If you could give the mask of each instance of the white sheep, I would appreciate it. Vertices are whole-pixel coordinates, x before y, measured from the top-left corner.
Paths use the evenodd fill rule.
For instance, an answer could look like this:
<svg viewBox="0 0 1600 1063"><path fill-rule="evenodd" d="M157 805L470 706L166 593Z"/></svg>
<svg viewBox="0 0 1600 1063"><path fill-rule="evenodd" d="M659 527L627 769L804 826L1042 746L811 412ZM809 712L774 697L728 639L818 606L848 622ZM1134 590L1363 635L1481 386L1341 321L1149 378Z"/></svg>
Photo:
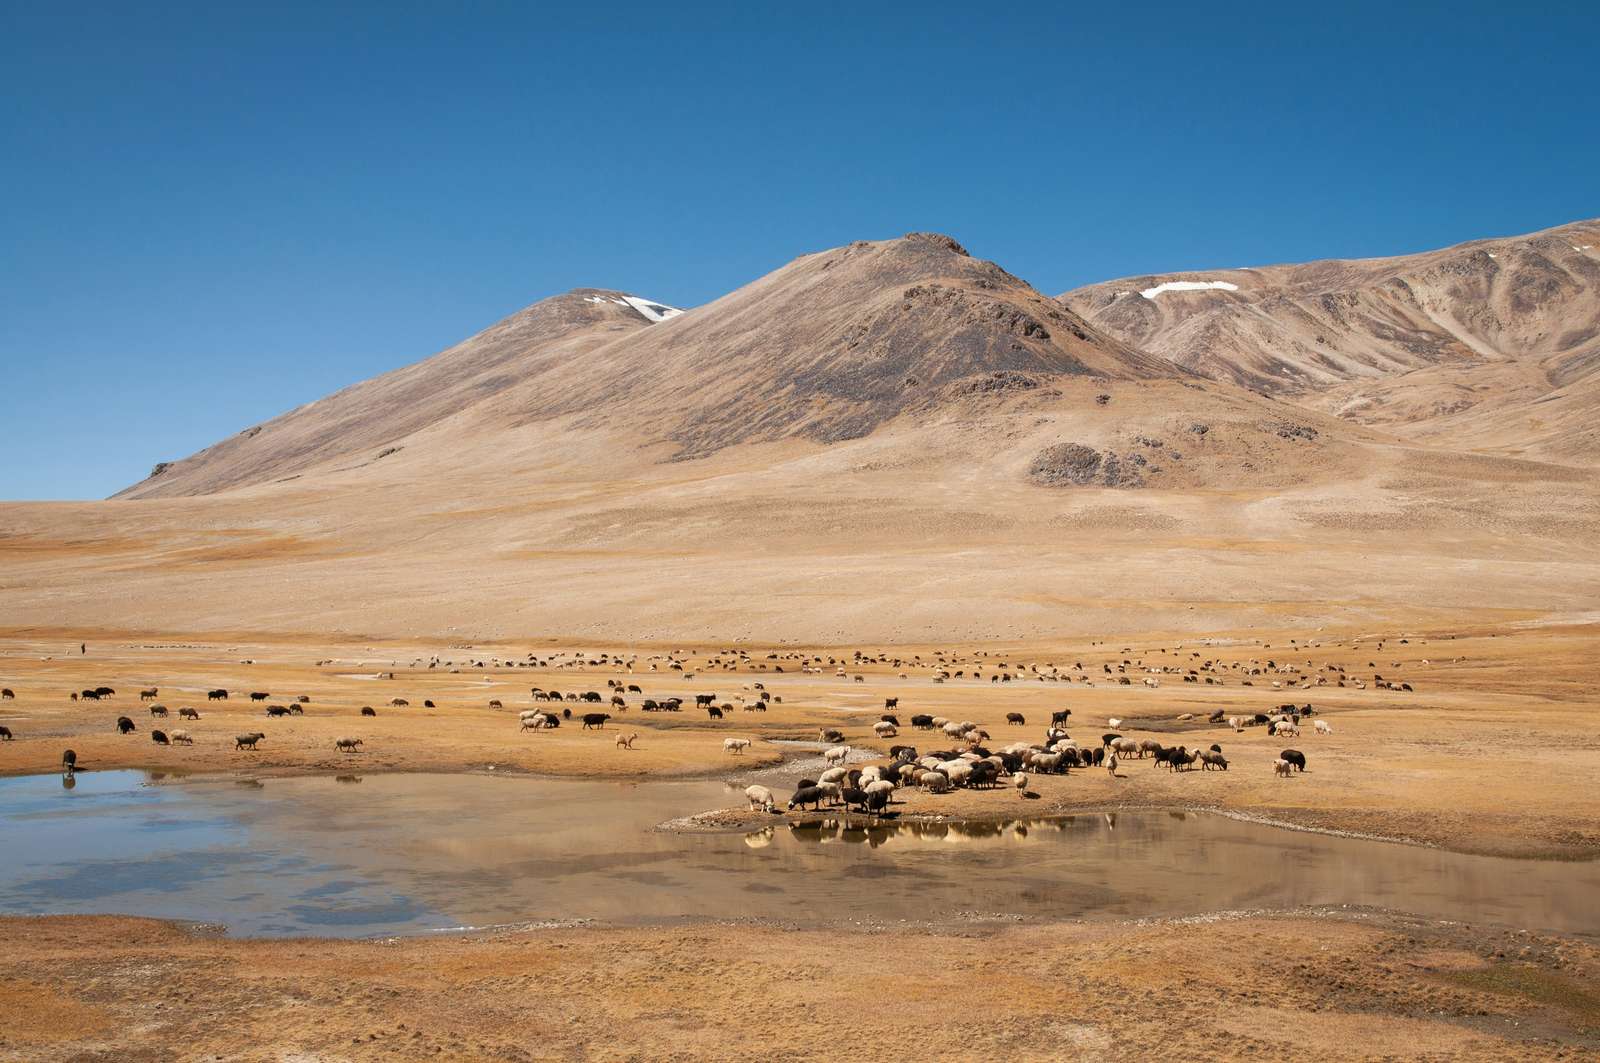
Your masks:
<svg viewBox="0 0 1600 1063"><path fill-rule="evenodd" d="M842 788L838 782L819 781L817 787L832 804L841 804L843 800L842 795Z"/></svg>
<svg viewBox="0 0 1600 1063"><path fill-rule="evenodd" d="M942 729L943 733L948 737L953 738L959 738L965 733L965 729L960 723L954 722L949 722L944 725Z"/></svg>
<svg viewBox="0 0 1600 1063"><path fill-rule="evenodd" d="M751 785L745 789L744 793L747 798L751 810L761 810L772 812L775 806L775 799L773 794L767 787L759 785Z"/></svg>
<svg viewBox="0 0 1600 1063"><path fill-rule="evenodd" d="M1287 778L1291 776L1292 770L1292 764L1288 761L1280 758L1275 761L1274 768L1275 776Z"/></svg>
<svg viewBox="0 0 1600 1063"><path fill-rule="evenodd" d="M1314 731L1318 734L1328 735L1332 733L1331 724L1327 721L1321 719L1314 721Z"/></svg>
<svg viewBox="0 0 1600 1063"><path fill-rule="evenodd" d="M1229 726L1236 732L1242 732L1245 726L1243 718L1238 716L1230 716L1227 721Z"/></svg>
<svg viewBox="0 0 1600 1063"><path fill-rule="evenodd" d="M1021 796L1025 797L1026 795L1029 783L1029 777L1024 773L1019 772L1013 778L1013 784L1016 788Z"/></svg>
<svg viewBox="0 0 1600 1063"><path fill-rule="evenodd" d="M628 734L618 734L615 741L618 748L631 750L633 747L633 743L638 737L638 732L633 732Z"/></svg>
<svg viewBox="0 0 1600 1063"><path fill-rule="evenodd" d="M839 785L848 780L848 769L842 766L825 770L819 777L819 782L824 782Z"/></svg>
<svg viewBox="0 0 1600 1063"><path fill-rule="evenodd" d="M742 754L751 744L751 740L742 738L726 738L723 743L723 747L724 752L736 754Z"/></svg>
<svg viewBox="0 0 1600 1063"><path fill-rule="evenodd" d="M879 721L873 725L874 733L880 738L887 738L896 737L898 733L897 728L891 723L887 721Z"/></svg>
<svg viewBox="0 0 1600 1063"><path fill-rule="evenodd" d="M920 783L929 793L946 793L952 788L949 777L939 771L927 771L921 776Z"/></svg>
<svg viewBox="0 0 1600 1063"><path fill-rule="evenodd" d="M887 780L879 779L869 782L865 782L861 789L869 795L880 792L887 793L892 793L896 787L894 783Z"/></svg>
<svg viewBox="0 0 1600 1063"><path fill-rule="evenodd" d="M831 765L841 764L845 762L850 752L850 746L840 745L826 750L823 754L823 759Z"/></svg>
<svg viewBox="0 0 1600 1063"><path fill-rule="evenodd" d="M178 744L193 745L193 738L187 730L174 730L168 733L169 741L174 744Z"/></svg>
<svg viewBox="0 0 1600 1063"><path fill-rule="evenodd" d="M1123 722L1121 718L1111 718L1107 720L1110 730L1120 730Z"/></svg>

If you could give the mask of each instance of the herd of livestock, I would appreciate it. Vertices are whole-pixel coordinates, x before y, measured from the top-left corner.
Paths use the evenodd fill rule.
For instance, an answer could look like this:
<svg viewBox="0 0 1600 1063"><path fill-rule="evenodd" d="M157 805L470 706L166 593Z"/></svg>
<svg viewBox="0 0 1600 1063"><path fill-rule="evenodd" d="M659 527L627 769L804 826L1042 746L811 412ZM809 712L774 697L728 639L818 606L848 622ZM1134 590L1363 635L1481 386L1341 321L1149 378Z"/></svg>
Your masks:
<svg viewBox="0 0 1600 1063"><path fill-rule="evenodd" d="M792 809L832 804L867 813L883 813L896 789L911 788L930 794L1009 787L1028 797L1031 778L1099 768L1120 779L1118 764L1141 759L1175 773L1191 770L1228 771L1230 764L1218 742L1191 747L1123 735L1121 718L1108 719L1108 730L1093 742L1079 743L1064 730L1072 711L1056 710L1040 740L997 743L979 724L923 713L908 716L910 728L936 734L944 747L923 752L911 745L889 744L887 755L850 748L838 728L824 728L818 735L826 768L814 778L801 778L786 806ZM874 664L927 669L936 684L953 679L988 679L995 684L1025 681L1094 683L1081 663L1064 668L974 658L968 667L955 667L959 659L936 653L931 660L857 654L850 658L774 653L761 662L740 651L727 651L704 661L704 670L784 673L784 661L804 675L831 669L840 679L864 681L852 667ZM583 730L601 730L634 701L643 712L681 713L688 701L682 697L644 698L641 684L608 678L606 692L531 688L533 707L517 714L522 731L552 730L573 721ZM1184 682L1253 684L1256 675L1287 676L1292 687L1366 685L1332 664L1314 674L1273 660L1231 664L1208 660L1189 666L1145 667L1144 685L1158 686L1162 675L1179 674ZM1259 725L1277 737L1299 737L1303 720L1316 715L1312 705L1283 704L1276 712L1229 716L1219 709L1204 721L1240 732ZM783 701L758 681L743 688L752 693L724 701L714 694L693 694L694 707L715 722L737 711L762 712ZM463 667L524 667L621 666L633 671L638 658L540 659L530 654L527 660L462 661ZM263 690L242 695L269 719L303 715L312 699L305 695L277 700ZM886 742L900 737L899 697L887 697L883 715L872 724L873 737ZM1282 778L1306 769L1305 754L1290 747L1273 759L1272 770ZM164 746L194 744L189 729L151 728L150 740ZM669 670L694 678L683 657L669 654L648 658L648 671ZM137 692L154 721L170 717L156 686ZM753 809L776 810L777 799L766 786L753 785L745 792ZM72 701L98 702L116 697L113 687L99 686L70 693ZM267 733L247 730L233 737L235 751L255 751ZM1125 686L1136 663L1103 664L1100 673ZM355 754L365 747L362 738L340 736L333 743L338 753ZM722 740L723 751L737 755L751 748L752 738L733 737ZM114 723L119 734L134 734L139 726L123 714ZM222 702L236 696L223 687L207 690L207 701ZM175 713L184 722L201 720L197 707L179 707ZM617 734L618 749L633 749L638 731ZM68 773L81 766L73 749L63 754L63 767ZM462 671L454 662L432 658L426 667ZM1313 734L1332 734L1331 724L1320 718L1313 720ZM1393 689L1411 689L1374 673L1375 684ZM1007 726L1026 727L1022 713L1008 712ZM398 696L388 701L390 708L408 708L409 700ZM11 730L0 724L0 741L13 738ZM360 716L376 717L377 709L363 705ZM487 707L503 710L502 700L492 699ZM14 699L13 690L2 689L0 699ZM1285 680L1272 677L1271 686L1281 688ZM1199 724L1190 713L1176 719ZM877 760L851 767L849 760Z"/></svg>

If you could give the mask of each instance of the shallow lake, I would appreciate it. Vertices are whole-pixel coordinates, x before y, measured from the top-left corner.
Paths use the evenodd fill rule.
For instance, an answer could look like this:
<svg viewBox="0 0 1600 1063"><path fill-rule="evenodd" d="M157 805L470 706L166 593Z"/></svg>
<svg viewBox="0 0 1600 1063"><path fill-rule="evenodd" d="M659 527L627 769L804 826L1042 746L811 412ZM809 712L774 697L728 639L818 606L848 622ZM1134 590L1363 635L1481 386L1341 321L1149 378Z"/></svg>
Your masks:
<svg viewBox="0 0 1600 1063"><path fill-rule="evenodd" d="M225 923L237 934L366 936L529 921L589 918L622 924L705 918L769 919L786 922L942 921L999 916L1042 918L1177 916L1231 909L1309 905L1373 905L1426 916L1600 936L1600 864L1507 860L1284 830L1194 813L1093 814L990 825L904 825L849 830L827 815L747 834L681 835L650 830L661 821L707 809L743 805L742 792L720 782L597 783L472 775L380 775L239 780L112 771L80 773L69 790L56 775L0 779L0 913L116 913Z"/></svg>

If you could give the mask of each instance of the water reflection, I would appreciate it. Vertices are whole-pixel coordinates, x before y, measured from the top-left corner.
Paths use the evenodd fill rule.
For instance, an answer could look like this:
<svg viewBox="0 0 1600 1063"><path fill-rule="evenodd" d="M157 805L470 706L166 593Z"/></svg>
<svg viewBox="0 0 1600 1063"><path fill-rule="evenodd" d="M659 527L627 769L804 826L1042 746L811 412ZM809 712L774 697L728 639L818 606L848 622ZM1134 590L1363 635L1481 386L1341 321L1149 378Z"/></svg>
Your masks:
<svg viewBox="0 0 1600 1063"><path fill-rule="evenodd" d="M543 919L592 918L620 923L703 917L831 921L959 918L973 912L1046 918L1167 916L1254 906L1369 903L1434 917L1600 934L1600 869L1596 865L1518 862L1286 831L1192 813L1111 813L973 823L927 822L821 813L736 834L676 835L651 829L666 818L743 803L743 793L717 782L615 784L469 776L339 775L232 781L93 771L56 784L54 776L0 779L0 912L120 912L228 923L237 933L362 935Z"/></svg>

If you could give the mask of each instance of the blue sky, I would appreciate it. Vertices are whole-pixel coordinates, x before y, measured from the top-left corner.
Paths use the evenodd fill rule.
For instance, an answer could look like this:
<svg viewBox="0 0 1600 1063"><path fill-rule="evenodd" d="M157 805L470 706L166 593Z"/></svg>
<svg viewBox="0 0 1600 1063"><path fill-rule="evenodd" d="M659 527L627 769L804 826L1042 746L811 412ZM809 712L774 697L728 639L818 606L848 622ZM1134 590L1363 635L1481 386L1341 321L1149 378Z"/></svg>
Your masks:
<svg viewBox="0 0 1600 1063"><path fill-rule="evenodd" d="M1128 273L1408 252L1600 215L1600 80L1593 75L1600 4L1340 4L940 5L562 5L463 3L96 4L0 0L0 376L5 388L0 498L99 498L221 437L346 384L428 355L529 303L575 286L619 287L683 306L707 301L809 250L918 229L945 231L1049 293Z"/></svg>

